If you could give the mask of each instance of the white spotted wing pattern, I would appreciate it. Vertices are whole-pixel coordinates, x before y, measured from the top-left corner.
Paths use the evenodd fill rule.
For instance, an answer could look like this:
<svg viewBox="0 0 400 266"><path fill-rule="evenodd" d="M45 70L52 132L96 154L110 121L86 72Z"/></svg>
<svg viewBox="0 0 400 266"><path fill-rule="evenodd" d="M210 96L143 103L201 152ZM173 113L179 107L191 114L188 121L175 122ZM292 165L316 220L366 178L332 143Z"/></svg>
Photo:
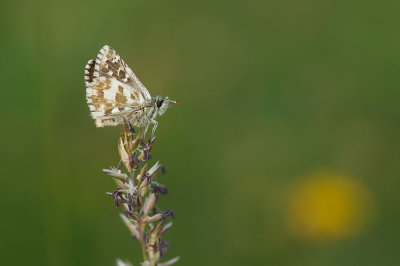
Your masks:
<svg viewBox="0 0 400 266"><path fill-rule="evenodd" d="M100 51L96 59L89 61L85 68L86 97L92 116L96 121L96 126L98 127L118 125L123 122L124 118L127 118L145 105L151 103L151 97L149 93L133 72L120 57L111 47L106 45Z"/></svg>
<svg viewBox="0 0 400 266"><path fill-rule="evenodd" d="M177 102L171 100L167 97L163 98L161 96L151 97L148 91L128 66L115 51L115 50L106 44L100 51L95 60L90 60L85 68L86 99L92 116L95 121L97 127L112 126L118 125L127 122L139 127L147 126L154 123L153 134L157 125L156 116L161 115L167 110L171 102L177 104Z"/></svg>

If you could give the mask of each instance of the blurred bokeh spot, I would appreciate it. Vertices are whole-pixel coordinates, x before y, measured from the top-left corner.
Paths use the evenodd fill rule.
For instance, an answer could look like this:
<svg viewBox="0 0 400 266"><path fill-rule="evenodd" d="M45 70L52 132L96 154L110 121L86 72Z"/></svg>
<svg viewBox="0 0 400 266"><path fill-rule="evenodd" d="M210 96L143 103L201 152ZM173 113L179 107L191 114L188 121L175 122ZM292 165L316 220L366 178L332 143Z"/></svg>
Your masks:
<svg viewBox="0 0 400 266"><path fill-rule="evenodd" d="M300 239L314 241L329 241L353 236L361 232L364 227L371 216L373 207L373 199L371 193L368 189L361 181L333 172L316 172L298 181L293 187L289 195L288 208L288 223L293 234Z"/></svg>

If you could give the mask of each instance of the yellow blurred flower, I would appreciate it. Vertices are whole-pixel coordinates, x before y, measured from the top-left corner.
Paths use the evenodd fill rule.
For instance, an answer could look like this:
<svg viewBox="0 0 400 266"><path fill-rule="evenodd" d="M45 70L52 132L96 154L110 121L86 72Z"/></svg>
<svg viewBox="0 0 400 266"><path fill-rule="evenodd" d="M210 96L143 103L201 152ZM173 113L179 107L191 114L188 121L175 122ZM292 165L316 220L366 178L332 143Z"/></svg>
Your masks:
<svg viewBox="0 0 400 266"><path fill-rule="evenodd" d="M371 192L360 182L342 175L330 172L318 172L307 177L294 185L289 197L288 204L288 222L292 230L299 238L318 241L321 240L333 240L353 235L358 233L370 216L372 205Z"/></svg>

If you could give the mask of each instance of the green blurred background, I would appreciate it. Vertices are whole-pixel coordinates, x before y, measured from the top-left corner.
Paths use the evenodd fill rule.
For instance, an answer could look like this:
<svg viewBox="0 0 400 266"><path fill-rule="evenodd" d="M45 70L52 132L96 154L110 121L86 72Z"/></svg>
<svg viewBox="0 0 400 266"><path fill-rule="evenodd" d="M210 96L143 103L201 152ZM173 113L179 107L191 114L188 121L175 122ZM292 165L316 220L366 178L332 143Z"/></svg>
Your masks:
<svg viewBox="0 0 400 266"><path fill-rule="evenodd" d="M137 266L141 258L139 244L130 239L128 231L118 217L119 211L105 192L114 190L114 183L100 170L118 163L117 143L120 127L96 129L85 100L84 66L106 44L112 46L135 72L152 94L160 94L177 100L181 103L159 118L158 137L152 156L166 165L167 173L160 181L169 187L169 194L161 199L161 209L174 209L178 218L166 238L172 243L166 258L181 255L181 265L400 265L399 241L400 237L399 149L400 117L399 97L400 47L400 1L293 1L184 1L180 0L112 1L2 1L0 10L1 52L0 66L2 123L1 138L1 194L0 265L114 265L117 257L130 260Z"/></svg>

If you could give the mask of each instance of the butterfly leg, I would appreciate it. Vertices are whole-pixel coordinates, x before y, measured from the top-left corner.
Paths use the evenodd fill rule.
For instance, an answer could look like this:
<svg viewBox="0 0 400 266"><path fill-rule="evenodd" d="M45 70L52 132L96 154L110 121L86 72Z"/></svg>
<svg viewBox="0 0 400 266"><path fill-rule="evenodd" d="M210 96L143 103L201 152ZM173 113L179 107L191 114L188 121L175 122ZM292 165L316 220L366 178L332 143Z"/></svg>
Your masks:
<svg viewBox="0 0 400 266"><path fill-rule="evenodd" d="M149 126L150 125L146 125L143 132L143 139L145 137Z"/></svg>
<svg viewBox="0 0 400 266"><path fill-rule="evenodd" d="M158 122L154 120L153 120L150 122L154 124L152 131L152 133L151 137L154 137L155 132L158 125Z"/></svg>

